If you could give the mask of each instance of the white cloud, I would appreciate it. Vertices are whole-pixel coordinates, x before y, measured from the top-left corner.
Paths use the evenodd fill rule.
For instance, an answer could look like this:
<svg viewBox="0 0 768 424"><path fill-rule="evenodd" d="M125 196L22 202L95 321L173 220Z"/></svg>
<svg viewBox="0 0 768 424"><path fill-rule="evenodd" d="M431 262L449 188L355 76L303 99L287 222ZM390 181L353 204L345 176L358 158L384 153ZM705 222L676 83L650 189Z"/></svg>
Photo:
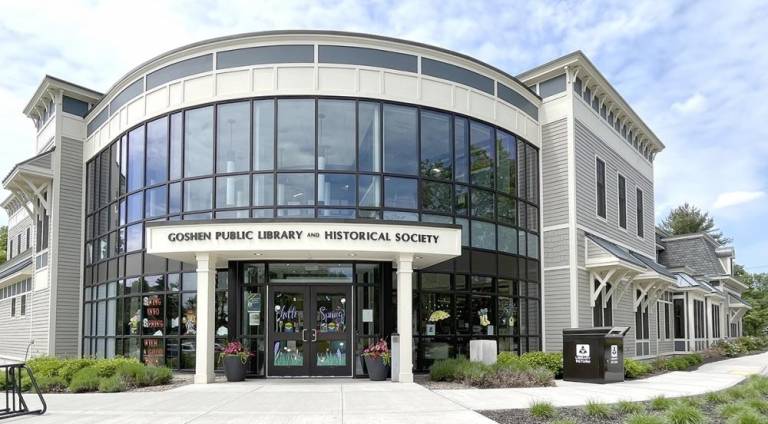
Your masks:
<svg viewBox="0 0 768 424"><path fill-rule="evenodd" d="M713 206L715 209L719 209L733 206L740 205L754 201L765 196L765 192L761 191L735 191L733 192L729 192L721 193L717 198Z"/></svg>
<svg viewBox="0 0 768 424"><path fill-rule="evenodd" d="M672 108L675 111L682 114L689 114L702 112L706 107L707 101L706 97L699 93L696 93L688 98L682 102L677 102L673 103Z"/></svg>

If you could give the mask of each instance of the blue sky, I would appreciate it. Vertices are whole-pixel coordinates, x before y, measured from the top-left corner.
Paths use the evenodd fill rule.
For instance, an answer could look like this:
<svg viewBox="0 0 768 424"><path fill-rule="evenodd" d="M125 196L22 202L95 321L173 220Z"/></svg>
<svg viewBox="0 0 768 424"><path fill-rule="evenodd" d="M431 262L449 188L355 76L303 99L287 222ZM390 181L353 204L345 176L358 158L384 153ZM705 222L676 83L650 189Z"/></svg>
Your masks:
<svg viewBox="0 0 768 424"><path fill-rule="evenodd" d="M514 74L577 49L583 50L668 147L658 157L655 165L657 222L670 208L687 201L711 212L726 235L734 239L738 261L753 271L768 272L768 195L768 41L768 1L637 1L630 2L560 1L495 2L491 1L220 1L140 1L4 2L0 23L0 159L0 173L4 174L17 162L33 154L33 125L20 112L46 73L104 92L129 69L158 54L193 41L234 33L276 29L332 29L376 33L432 44L471 55Z"/></svg>

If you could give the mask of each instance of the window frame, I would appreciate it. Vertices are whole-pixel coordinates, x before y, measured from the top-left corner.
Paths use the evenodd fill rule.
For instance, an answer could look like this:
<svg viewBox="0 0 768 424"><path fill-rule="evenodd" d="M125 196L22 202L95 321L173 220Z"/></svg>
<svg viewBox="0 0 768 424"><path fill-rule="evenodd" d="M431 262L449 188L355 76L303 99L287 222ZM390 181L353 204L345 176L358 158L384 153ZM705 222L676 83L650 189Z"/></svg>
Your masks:
<svg viewBox="0 0 768 424"><path fill-rule="evenodd" d="M595 198L596 206L595 213L598 219L605 221L607 221L607 191L606 187L607 169L607 165L605 161L596 156L595 159ZM601 178L601 173L600 164L602 164L602 183L600 182Z"/></svg>
<svg viewBox="0 0 768 424"><path fill-rule="evenodd" d="M627 183L626 178L621 173L617 173L617 203L618 225L623 231L627 231L627 198L626 193Z"/></svg>
<svg viewBox="0 0 768 424"><path fill-rule="evenodd" d="M645 201L644 190L637 186L636 187L636 222L637 226L636 230L636 234L638 238L643 239L645 238L645 232L644 227L645 223L644 214L645 207L644 202Z"/></svg>

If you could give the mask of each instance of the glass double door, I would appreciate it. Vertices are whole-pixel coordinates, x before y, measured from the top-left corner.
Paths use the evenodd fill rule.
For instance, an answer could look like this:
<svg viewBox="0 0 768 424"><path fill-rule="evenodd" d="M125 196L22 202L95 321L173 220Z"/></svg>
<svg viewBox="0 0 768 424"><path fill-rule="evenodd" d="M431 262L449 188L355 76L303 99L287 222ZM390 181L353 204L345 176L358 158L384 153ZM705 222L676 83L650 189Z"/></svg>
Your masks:
<svg viewBox="0 0 768 424"><path fill-rule="evenodd" d="M268 336L268 376L351 376L351 318L350 285L270 285L268 289L270 318Z"/></svg>

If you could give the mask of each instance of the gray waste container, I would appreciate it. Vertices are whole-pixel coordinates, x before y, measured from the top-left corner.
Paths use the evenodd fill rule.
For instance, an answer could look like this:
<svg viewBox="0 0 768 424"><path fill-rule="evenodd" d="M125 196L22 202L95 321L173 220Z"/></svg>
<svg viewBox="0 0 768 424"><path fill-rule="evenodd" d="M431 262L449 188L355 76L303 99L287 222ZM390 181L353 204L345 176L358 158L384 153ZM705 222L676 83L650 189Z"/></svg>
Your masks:
<svg viewBox="0 0 768 424"><path fill-rule="evenodd" d="M624 380L623 350L624 335L629 331L629 327L593 327L589 328L572 328L563 330L563 379L567 381L573 381L593 383L602 383L619 382Z"/></svg>

